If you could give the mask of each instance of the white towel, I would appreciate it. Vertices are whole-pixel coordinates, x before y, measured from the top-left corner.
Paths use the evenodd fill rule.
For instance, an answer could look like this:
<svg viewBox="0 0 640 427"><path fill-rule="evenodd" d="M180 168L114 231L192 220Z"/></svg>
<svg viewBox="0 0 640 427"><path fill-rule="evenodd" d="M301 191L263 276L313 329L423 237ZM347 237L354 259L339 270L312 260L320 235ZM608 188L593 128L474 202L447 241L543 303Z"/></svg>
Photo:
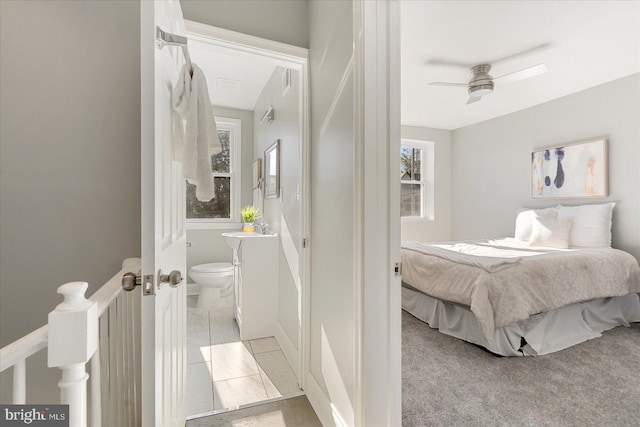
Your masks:
<svg viewBox="0 0 640 427"><path fill-rule="evenodd" d="M173 160L179 163L182 163L184 151L184 137L185 139L184 130L183 120L179 113L175 109L172 115L172 131L173 153Z"/></svg>
<svg viewBox="0 0 640 427"><path fill-rule="evenodd" d="M196 185L196 198L200 201L209 201L215 197L214 185L211 164L211 155L221 152L221 145L218 135L205 76L200 68L193 64L192 76L186 65L181 70L178 81L175 86L172 97L173 107L186 121L184 148L181 157L178 153L174 153L174 157L178 160L182 159L184 176L191 183ZM175 146L176 151L180 149Z"/></svg>

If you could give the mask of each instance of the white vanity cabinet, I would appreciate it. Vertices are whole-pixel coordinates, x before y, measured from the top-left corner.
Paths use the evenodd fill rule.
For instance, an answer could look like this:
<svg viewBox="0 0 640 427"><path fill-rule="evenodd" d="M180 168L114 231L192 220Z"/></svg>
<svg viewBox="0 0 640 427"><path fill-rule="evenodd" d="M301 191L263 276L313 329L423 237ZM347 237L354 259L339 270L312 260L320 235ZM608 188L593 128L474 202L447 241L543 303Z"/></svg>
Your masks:
<svg viewBox="0 0 640 427"><path fill-rule="evenodd" d="M253 233L234 232L223 234L227 243L234 251L234 301L235 317L239 327L241 341L275 336L277 317L279 266L279 248L277 235L264 235Z"/></svg>

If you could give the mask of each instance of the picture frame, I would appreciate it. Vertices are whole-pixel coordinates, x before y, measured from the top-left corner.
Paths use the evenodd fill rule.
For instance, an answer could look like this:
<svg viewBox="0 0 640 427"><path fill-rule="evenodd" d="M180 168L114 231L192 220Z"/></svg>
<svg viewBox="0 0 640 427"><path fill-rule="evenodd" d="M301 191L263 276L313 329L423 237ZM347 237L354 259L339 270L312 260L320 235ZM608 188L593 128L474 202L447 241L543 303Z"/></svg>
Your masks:
<svg viewBox="0 0 640 427"><path fill-rule="evenodd" d="M608 197L608 167L607 138L592 140L549 147L536 150L531 153L531 199L600 198Z"/></svg>
<svg viewBox="0 0 640 427"><path fill-rule="evenodd" d="M261 180L262 176L262 159L257 157L253 163L253 181L252 188L255 189L260 187Z"/></svg>
<svg viewBox="0 0 640 427"><path fill-rule="evenodd" d="M278 139L264 151L264 199L279 198L280 194L280 140Z"/></svg>

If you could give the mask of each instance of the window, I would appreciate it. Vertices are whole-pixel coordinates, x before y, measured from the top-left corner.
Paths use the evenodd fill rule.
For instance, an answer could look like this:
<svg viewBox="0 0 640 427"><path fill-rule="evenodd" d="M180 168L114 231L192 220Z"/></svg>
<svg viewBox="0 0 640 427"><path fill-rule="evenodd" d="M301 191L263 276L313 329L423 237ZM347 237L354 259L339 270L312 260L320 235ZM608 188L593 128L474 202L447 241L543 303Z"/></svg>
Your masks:
<svg viewBox="0 0 640 427"><path fill-rule="evenodd" d="M405 219L433 219L434 208L433 194L434 146L434 142L403 139L401 143L400 162L401 197L401 217Z"/></svg>
<svg viewBox="0 0 640 427"><path fill-rule="evenodd" d="M186 215L190 228L198 228L202 226L236 222L240 222L240 184L241 123L239 119L216 117L216 124L222 148L221 152L211 156L211 162L214 182L215 196L210 202L202 202L197 200L195 194L196 186L186 182Z"/></svg>

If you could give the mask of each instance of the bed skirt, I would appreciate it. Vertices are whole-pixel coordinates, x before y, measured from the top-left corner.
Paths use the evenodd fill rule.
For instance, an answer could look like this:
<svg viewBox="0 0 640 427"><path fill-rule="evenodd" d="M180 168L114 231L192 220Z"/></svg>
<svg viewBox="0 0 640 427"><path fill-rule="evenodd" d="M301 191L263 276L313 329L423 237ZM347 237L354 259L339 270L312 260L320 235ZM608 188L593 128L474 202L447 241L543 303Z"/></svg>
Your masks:
<svg viewBox="0 0 640 427"><path fill-rule="evenodd" d="M535 315L525 320L497 329L491 344L485 338L474 315L470 310L459 305L437 299L409 287L402 286L402 308L415 317L446 334L481 346L496 354L507 356L534 356L552 353L600 336L602 332L621 325L628 326L633 322L640 322L640 298L638 294L632 294L620 297L602 298L575 304Z"/></svg>

